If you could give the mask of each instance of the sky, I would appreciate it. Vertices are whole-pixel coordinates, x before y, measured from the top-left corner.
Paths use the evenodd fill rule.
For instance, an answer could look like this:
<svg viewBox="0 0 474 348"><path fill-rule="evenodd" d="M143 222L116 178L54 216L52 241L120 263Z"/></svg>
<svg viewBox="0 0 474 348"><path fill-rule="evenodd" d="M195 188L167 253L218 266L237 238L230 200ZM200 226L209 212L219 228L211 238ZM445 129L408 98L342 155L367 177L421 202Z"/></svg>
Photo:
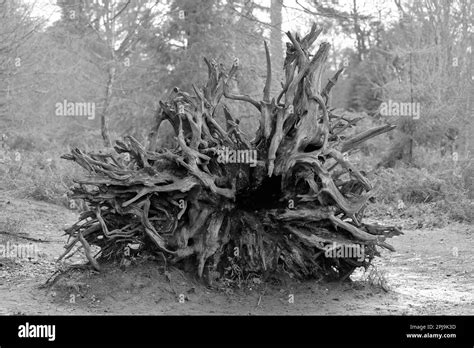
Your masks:
<svg viewBox="0 0 474 348"><path fill-rule="evenodd" d="M32 16L35 17L42 18L48 21L50 24L60 19L60 11L58 6L56 6L56 0L23 0L23 2L31 6L32 6Z"/></svg>

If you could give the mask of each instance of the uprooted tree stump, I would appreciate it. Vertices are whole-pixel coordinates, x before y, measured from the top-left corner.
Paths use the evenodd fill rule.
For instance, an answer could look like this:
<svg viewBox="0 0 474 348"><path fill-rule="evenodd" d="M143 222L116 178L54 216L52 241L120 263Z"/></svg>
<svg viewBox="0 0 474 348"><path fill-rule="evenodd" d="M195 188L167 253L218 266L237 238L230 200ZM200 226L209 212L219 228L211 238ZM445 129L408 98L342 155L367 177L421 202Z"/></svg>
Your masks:
<svg viewBox="0 0 474 348"><path fill-rule="evenodd" d="M72 196L88 202L89 210L81 214L80 220L65 231L71 238L61 259L72 252L75 245L83 248L92 266L99 269L99 262L110 259L120 259L146 252L160 254L170 264L194 264L197 275L211 278L242 279L250 275L286 274L299 279L317 277L346 278L358 267L367 266L378 253L377 246L394 250L384 239L401 233L398 228L362 223L364 208L374 192L371 183L349 161L346 154L368 139L393 129L392 125L384 125L351 137L343 136L344 131L353 126L355 121L335 115L329 107L330 92L342 69L320 89L321 77L330 45L322 42L314 56L310 53L320 31L313 25L309 34L302 38L286 33L289 39L284 66L285 80L278 96L270 99L272 72L268 48L265 42L267 73L262 102L231 92L229 84L238 69L238 59L227 74L216 62L205 60L208 68L208 82L202 89L193 86L193 95L176 89L168 101L161 102L155 126L147 149L131 136L116 142L113 152L85 153L76 148L61 158L74 161L87 170L88 176L76 181ZM238 122L223 102L227 99L251 103L260 113L260 124L252 142L239 128ZM158 129L164 120L170 121L176 136L177 147L156 149ZM334 246L363 247L364 257L328 257L327 251ZM215 121L218 114L225 116L225 126ZM101 247L98 255L92 255L90 245Z"/></svg>

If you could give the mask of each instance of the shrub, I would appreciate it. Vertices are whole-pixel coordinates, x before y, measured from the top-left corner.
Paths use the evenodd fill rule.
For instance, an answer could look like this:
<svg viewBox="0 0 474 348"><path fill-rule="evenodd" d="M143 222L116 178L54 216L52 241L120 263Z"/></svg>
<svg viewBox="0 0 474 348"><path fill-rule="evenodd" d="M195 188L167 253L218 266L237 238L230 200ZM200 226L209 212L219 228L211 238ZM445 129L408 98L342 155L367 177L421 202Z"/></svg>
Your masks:
<svg viewBox="0 0 474 348"><path fill-rule="evenodd" d="M28 198L68 206L68 201L66 195L68 189L73 183L72 178L79 176L80 169L68 162L59 158L62 153L49 151L47 152L20 152L22 158L18 161L15 161L10 153L11 160L4 163L0 164L0 176L2 179L0 182L0 191L11 194L12 196L20 198Z"/></svg>
<svg viewBox="0 0 474 348"><path fill-rule="evenodd" d="M473 169L469 158L459 158L456 162L450 157L441 157L437 151L419 148L415 155L416 167L410 167L405 164L400 164L394 168L380 169L371 175L377 189L377 206L371 209L379 212L386 211L387 207L391 207L391 213L397 213L404 217L419 217L423 215L430 216L430 219L435 219L439 221L452 220L464 222L474 222L474 208L472 199L473 191L472 179ZM400 200L404 203L405 209L396 209Z"/></svg>

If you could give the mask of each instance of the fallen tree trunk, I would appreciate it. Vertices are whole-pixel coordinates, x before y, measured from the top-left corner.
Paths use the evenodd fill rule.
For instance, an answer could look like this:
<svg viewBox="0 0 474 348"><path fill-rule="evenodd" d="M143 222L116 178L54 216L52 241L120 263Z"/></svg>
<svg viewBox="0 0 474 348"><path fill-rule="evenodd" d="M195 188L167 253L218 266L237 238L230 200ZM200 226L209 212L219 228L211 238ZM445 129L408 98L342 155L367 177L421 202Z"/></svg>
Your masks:
<svg viewBox="0 0 474 348"><path fill-rule="evenodd" d="M371 184L351 163L345 154L370 138L394 128L389 124L346 139L342 133L355 122L333 114L329 107L330 92L342 69L321 89L321 76L330 45L323 42L314 56L309 55L320 31L314 25L304 39L287 33L289 40L284 67L286 79L278 96L270 100L271 64L266 42L267 76L262 102L245 95L234 94L228 86L238 69L238 59L227 74L216 62L205 60L208 68L208 82L203 88L193 87L193 95L176 89L168 100L161 102L149 149L130 136L116 142L113 153L85 153L76 148L62 158L74 161L88 171L89 175L76 181L72 196L88 201L90 210L82 214L78 222L65 231L72 239L61 258L66 257L79 241L85 247L90 263L98 270L97 260L119 259L142 252L162 253L168 261L179 265L187 262L195 265L197 274L219 279L242 280L252 274L286 273L295 278L327 277L332 278L347 278L357 266L367 266L378 253L376 246L394 250L384 239L401 233L400 229L362 223L363 211L373 191ZM225 99L247 102L254 106L260 114L260 124L253 140L247 138L225 104ZM165 119L172 125L178 146L173 149L155 149L158 130ZM100 253L93 258L88 244L100 247ZM225 126L218 123L215 118L221 112L225 118Z"/></svg>

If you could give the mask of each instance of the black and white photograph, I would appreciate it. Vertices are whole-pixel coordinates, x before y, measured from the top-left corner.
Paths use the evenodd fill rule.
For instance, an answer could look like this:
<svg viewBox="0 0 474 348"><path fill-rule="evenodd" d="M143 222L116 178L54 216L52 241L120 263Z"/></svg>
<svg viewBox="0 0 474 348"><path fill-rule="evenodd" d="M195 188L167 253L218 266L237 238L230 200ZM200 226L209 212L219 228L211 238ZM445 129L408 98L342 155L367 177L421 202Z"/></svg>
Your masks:
<svg viewBox="0 0 474 348"><path fill-rule="evenodd" d="M257 330L253 320L303 320L305 329L289 334L314 344L317 339L306 330L317 330L316 322L338 327L337 341L372 334L412 344L474 344L474 338L464 321L474 316L474 4L469 0L0 0L0 323L0 344L75 343L65 332L92 330L119 342L123 336L136 344L147 335L158 345L167 331L190 342L214 344L213 332L244 336L231 319ZM392 335L376 326L378 321L404 320ZM278 341L283 323L266 332L268 342ZM108 326L107 320L116 320L120 326ZM144 322L157 322L145 329Z"/></svg>

